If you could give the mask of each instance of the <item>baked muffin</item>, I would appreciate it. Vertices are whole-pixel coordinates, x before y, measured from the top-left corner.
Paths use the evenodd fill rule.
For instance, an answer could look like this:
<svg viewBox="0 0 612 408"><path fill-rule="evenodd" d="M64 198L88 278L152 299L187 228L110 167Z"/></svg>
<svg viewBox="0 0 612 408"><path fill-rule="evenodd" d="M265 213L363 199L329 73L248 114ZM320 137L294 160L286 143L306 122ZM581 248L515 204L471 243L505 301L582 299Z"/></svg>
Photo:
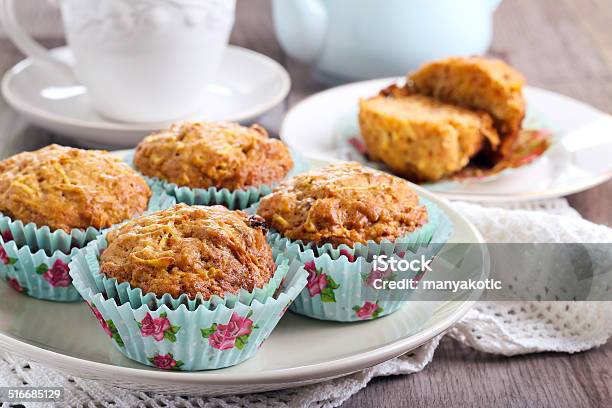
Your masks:
<svg viewBox="0 0 612 408"><path fill-rule="evenodd" d="M428 220L426 207L419 205L418 195L411 189L409 183L403 179L350 162L331 165L295 176L281 183L272 193L261 200L257 212L267 221L270 226L289 239L313 242L318 245L329 243L335 246L342 244L352 246L357 243L365 243L370 240L379 243L384 239L392 241L423 226Z"/></svg>
<svg viewBox="0 0 612 408"><path fill-rule="evenodd" d="M445 102L473 109L481 110L487 112L494 118L496 127L501 137L499 153L502 157L509 154L520 131L522 121L525 115L525 100L522 93L524 79L520 73L501 60L481 57L451 57L426 64L417 71L408 75L409 85L414 92L432 97Z"/></svg>
<svg viewBox="0 0 612 408"><path fill-rule="evenodd" d="M473 111L441 102L427 96L403 94L401 89L389 88L377 96L360 101L359 123L361 132L371 159L385 163L394 173L415 181L435 181L451 175L465 167L471 159L484 148L495 148L499 143L499 137L488 114L478 111Z"/></svg>
<svg viewBox="0 0 612 408"><path fill-rule="evenodd" d="M105 228L141 213L146 209L151 192L145 180L126 164L104 151L84 150L56 145L51 145L36 151L20 153L0 162L0 212L14 219L27 223L32 222L39 226L48 226L52 230L63 230L67 232L74 228L86 229L90 226L99 229Z"/></svg>
<svg viewBox="0 0 612 408"><path fill-rule="evenodd" d="M191 206L179 204L171 208L138 218L111 232L106 237L108 245L100 257L101 273L110 278L115 278L120 282L128 282L133 288L141 288L144 293L154 293L159 297L167 293L175 297L185 294L192 299L201 293L206 300L213 295L223 296L227 292L238 292L241 288L249 291L263 287L274 274L275 268L271 248L267 243L265 223L261 217L248 215L241 211L232 211L222 206Z"/></svg>
<svg viewBox="0 0 612 408"><path fill-rule="evenodd" d="M289 150L281 141L269 138L267 132L260 126L244 127L234 123L214 122L185 122L173 125L170 129L148 136L137 146L134 161L137 168L146 176L155 177L182 186L193 188L226 188L230 190L241 189L276 183L283 179L294 165Z"/></svg>

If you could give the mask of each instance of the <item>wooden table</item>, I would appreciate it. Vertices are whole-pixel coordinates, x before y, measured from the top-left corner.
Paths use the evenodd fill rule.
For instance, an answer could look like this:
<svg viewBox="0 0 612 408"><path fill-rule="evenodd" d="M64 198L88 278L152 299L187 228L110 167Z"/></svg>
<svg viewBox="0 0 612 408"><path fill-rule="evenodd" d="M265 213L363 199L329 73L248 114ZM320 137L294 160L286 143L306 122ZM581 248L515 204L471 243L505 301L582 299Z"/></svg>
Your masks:
<svg viewBox="0 0 612 408"><path fill-rule="evenodd" d="M373 379L369 386L344 403L346 407L391 406L420 407L453 405L458 406L610 406L612 399L612 342L597 349L574 355L545 353L509 358L477 352L446 337L435 354L433 362L420 374ZM505 59L524 73L529 83L577 98L608 112L612 112L612 5L610 0L505 0L495 15L495 33L491 54ZM264 125L275 129L283 111L308 95L323 89L324 85L313 79L307 67L286 58L274 37L268 0L239 1L236 27L232 36L232 43L261 52L283 63L292 76L293 90L282 107L263 118ZM5 102L0 99L0 129L12 129L11 133L1 135L3 153L47 144L56 137L29 125L8 109ZM586 219L612 226L612 181L590 190L567 197L571 203ZM3 39L0 43L0 71L3 72L23 57L8 41ZM62 44L62 39L50 39L45 41L48 46Z"/></svg>

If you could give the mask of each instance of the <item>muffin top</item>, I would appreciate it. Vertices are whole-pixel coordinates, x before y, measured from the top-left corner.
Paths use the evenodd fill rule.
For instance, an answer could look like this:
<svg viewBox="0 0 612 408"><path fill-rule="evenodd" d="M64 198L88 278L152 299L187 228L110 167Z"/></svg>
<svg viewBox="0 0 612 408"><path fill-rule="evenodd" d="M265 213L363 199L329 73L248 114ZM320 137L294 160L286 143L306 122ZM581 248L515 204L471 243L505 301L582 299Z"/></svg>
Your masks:
<svg viewBox="0 0 612 408"><path fill-rule="evenodd" d="M264 286L274 274L275 268L271 248L266 240L265 221L258 216L249 216L241 211L231 211L221 206L190 206L179 204L171 208L138 218L107 234L108 246L101 255L101 273L110 278L115 278L120 282L128 282L133 288L141 288L144 293L155 293L159 298L167 293L175 297L185 294L194 299L200 292L206 300L213 295L223 296L227 292L238 292L241 288L250 291Z"/></svg>
<svg viewBox="0 0 612 408"><path fill-rule="evenodd" d="M53 230L61 229L67 232L74 228L94 227L99 229L109 227L144 211L147 207L151 192L145 180L126 164L104 151L84 150L56 145L51 145L36 151L20 153L0 162L0 212L12 218L27 223L32 222L39 226L48 226Z"/></svg>
<svg viewBox="0 0 612 408"><path fill-rule="evenodd" d="M501 60L481 57L451 57L428 63L408 76L410 87L418 93L434 97L445 102L456 104L468 108L482 110L489 113L495 120L497 129L501 137L501 143L499 150L502 156L509 153L520 131L522 121L525 115L526 104L522 91L524 79L520 73Z"/></svg>
<svg viewBox="0 0 612 408"><path fill-rule="evenodd" d="M135 166L145 175L162 179L183 186L194 188L207 188L212 187L233 189L241 189L252 186L257 187L278 182L284 178L294 165L289 150L281 141L269 138L266 130L257 125L245 127L233 123L215 122L185 122L173 125L170 129L146 137L137 147L134 159Z"/></svg>
<svg viewBox="0 0 612 408"><path fill-rule="evenodd" d="M313 242L318 245L329 243L335 246L342 244L353 245L357 243L365 243L369 240L379 242L385 239L392 241L423 226L427 221L427 212L425 207L420 205L418 197L406 180L365 167L355 162L328 165L322 168L298 175L280 184L272 193L261 200L257 212L274 228L287 238Z"/></svg>

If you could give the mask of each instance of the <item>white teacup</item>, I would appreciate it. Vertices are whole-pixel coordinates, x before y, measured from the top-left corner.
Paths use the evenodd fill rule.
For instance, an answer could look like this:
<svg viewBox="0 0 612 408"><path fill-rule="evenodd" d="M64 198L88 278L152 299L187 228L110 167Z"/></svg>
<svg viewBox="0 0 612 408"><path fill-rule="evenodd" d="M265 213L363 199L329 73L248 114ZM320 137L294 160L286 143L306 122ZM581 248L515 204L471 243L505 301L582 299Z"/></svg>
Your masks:
<svg viewBox="0 0 612 408"><path fill-rule="evenodd" d="M74 55L74 63L70 64L57 60L31 38L17 21L14 9L15 0L0 0L0 16L6 32L21 51L38 63L44 63L75 76L87 89L95 110L102 115L115 120L129 122L159 122L177 119L194 112L203 104L206 87L213 78L220 63L234 22L235 0L56 0L60 5L68 44Z"/></svg>

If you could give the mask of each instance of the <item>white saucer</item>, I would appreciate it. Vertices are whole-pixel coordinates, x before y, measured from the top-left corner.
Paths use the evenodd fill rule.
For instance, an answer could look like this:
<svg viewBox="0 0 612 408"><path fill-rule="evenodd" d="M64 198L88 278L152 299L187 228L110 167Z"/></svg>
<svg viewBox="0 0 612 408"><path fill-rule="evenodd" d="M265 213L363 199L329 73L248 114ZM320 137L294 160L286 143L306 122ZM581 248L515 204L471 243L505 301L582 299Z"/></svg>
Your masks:
<svg viewBox="0 0 612 408"><path fill-rule="evenodd" d="M55 71L33 63L28 59L20 62L5 74L2 83L2 92L6 100L12 107L38 126L75 138L80 142L89 145L109 145L129 147L135 145L147 134L168 126L170 123L144 124L134 124L114 122L98 115L92 110L86 89L78 84L59 77ZM225 55L217 78L208 88L208 101L200 110L187 119L223 120L243 122L251 120L270 110L282 101L288 93L291 85L289 76L285 69L275 61L259 53L231 45ZM70 50L64 46L51 51L62 59L69 60L72 56Z"/></svg>
<svg viewBox="0 0 612 408"><path fill-rule="evenodd" d="M612 178L612 117L588 105L563 95L532 87L526 87L525 92L529 112L533 112L537 122L554 131L554 142L544 155L528 166L503 172L496 176L483 179L471 179L460 182L443 182L427 184L425 188L451 199L495 202L532 200L563 196L590 188ZM366 161L364 157L347 147L347 137L359 136L357 118L359 98L375 95L381 89L400 78L388 78L350 84L330 89L311 96L294 107L286 116L280 131L281 138L290 146L308 156L329 160L357 160Z"/></svg>
<svg viewBox="0 0 612 408"><path fill-rule="evenodd" d="M0 349L18 354L26 358L83 378L99 380L107 384L130 389L182 395L214 395L259 392L311 384L346 375L366 368L408 352L443 332L464 316L474 303L477 293L472 292L452 301L412 301L395 313L373 321L344 324L317 320L287 313L254 358L231 368L199 372L168 372L152 369L129 360L116 351L85 304L65 304L41 301L19 294L0 281ZM419 194L436 203L449 217L454 225L449 242L484 243L482 236L468 220L453 209L447 202L416 186ZM485 270L481 261L474 269L475 276L481 277ZM119 157L125 157L126 151L114 152ZM313 166L325 164L319 161L310 161Z"/></svg>

